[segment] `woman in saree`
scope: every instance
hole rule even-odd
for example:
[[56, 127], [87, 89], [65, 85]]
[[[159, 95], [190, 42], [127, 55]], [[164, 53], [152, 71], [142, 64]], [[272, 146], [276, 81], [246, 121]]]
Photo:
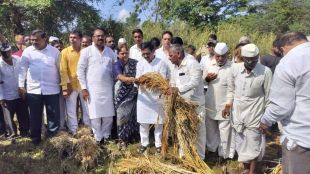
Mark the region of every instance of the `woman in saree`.
[[127, 144], [139, 139], [139, 125], [136, 119], [136, 106], [137, 96], [138, 92], [136, 87], [134, 86], [136, 71], [137, 60], [129, 58], [129, 54], [127, 45], [122, 45], [117, 48], [118, 60], [113, 66], [113, 70], [117, 81], [115, 87], [115, 104], [117, 119], [117, 132], [119, 141], [118, 142], [118, 147], [122, 150], [126, 148]]

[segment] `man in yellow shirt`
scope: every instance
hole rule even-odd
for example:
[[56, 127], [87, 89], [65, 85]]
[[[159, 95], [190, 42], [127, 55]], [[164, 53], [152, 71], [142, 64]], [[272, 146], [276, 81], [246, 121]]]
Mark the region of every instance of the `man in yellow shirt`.
[[[81, 92], [81, 88], [79, 82], [77, 78], [77, 66], [80, 56], [81, 44], [82, 34], [78, 31], [73, 31], [69, 33], [69, 38], [70, 46], [61, 51], [61, 56], [60, 71], [61, 81], [62, 93], [65, 98], [66, 102], [67, 112], [67, 125], [70, 133], [75, 134], [77, 130], [78, 126], [77, 115], [76, 111], [77, 101], [78, 95], [82, 99]], [[90, 122], [89, 118], [88, 109], [84, 100], [81, 100], [80, 99], [83, 113], [83, 121], [86, 126], [90, 127]]]

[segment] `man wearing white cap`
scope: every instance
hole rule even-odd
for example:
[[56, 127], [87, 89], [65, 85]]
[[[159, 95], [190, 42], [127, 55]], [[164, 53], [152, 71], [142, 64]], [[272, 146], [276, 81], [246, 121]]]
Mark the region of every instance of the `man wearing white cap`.
[[259, 50], [255, 44], [247, 44], [241, 48], [241, 55], [244, 61], [243, 63], [235, 64], [232, 67], [228, 77], [227, 103], [223, 112], [223, 117], [231, 116], [230, 115], [231, 106], [233, 106], [233, 113], [231, 117], [231, 123], [236, 133], [236, 150], [238, 154], [238, 161], [244, 163], [245, 167], [244, 173], [251, 174], [255, 173], [256, 161], [260, 160], [263, 157], [265, 145], [265, 137], [259, 130], [259, 126], [260, 120], [265, 111], [266, 107], [269, 103], [268, 97], [272, 78], [272, 73], [269, 68], [258, 63], [259, 55]]
[[49, 43], [52, 44], [54, 42], [59, 42], [59, 38], [58, 37], [50, 36], [49, 39]]
[[0, 105], [3, 107], [4, 111], [6, 110], [8, 114], [5, 115], [7, 124], [12, 126], [9, 126], [11, 136], [17, 135], [17, 126], [13, 120], [15, 113], [19, 124], [18, 128], [21, 136], [27, 136], [29, 133], [29, 114], [27, 105], [26, 100], [22, 99], [19, 95], [18, 90], [18, 72], [20, 65], [20, 60], [18, 56], [12, 55], [11, 47], [9, 46], [4, 37], [3, 38], [0, 33], [0, 56], [2, 56], [0, 59]]
[[127, 42], [125, 38], [120, 38], [118, 41], [118, 47], [124, 44], [127, 44]]
[[225, 159], [228, 158], [233, 158], [235, 153], [234, 142], [232, 138], [234, 138], [232, 129], [230, 123], [229, 118], [222, 117], [222, 111], [224, 108], [226, 103], [227, 83], [227, 78], [232, 64], [231, 61], [227, 60], [229, 47], [224, 43], [217, 43], [217, 44], [214, 50], [215, 53], [214, 58], [205, 68], [203, 72], [203, 78], [208, 85], [208, 89], [205, 94], [206, 102], [206, 127], [207, 149], [211, 152], [215, 152], [218, 148], [218, 154]]

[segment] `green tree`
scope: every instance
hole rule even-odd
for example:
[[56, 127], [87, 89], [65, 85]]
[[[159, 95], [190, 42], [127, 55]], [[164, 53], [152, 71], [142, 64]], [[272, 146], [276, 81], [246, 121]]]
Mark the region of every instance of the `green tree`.
[[[216, 25], [220, 20], [236, 15], [241, 12], [245, 12], [247, 8], [246, 8], [250, 0], [203, 0], [205, 1], [199, 0], [154, 0], [133, 0], [133, 3], [135, 3], [136, 11], [139, 12], [146, 9], [152, 10], [155, 14], [155, 16], [160, 15], [161, 19], [167, 21], [172, 21], [179, 20], [184, 21], [191, 25], [196, 27], [208, 25]], [[125, 1], [119, 0], [120, 4], [121, 4]]]
[[72, 29], [79, 28], [83, 30], [87, 30], [87, 26], [92, 27], [97, 24], [99, 26], [101, 19], [96, 9], [88, 3], [91, 2], [100, 2], [100, 0], [32, 0], [4, 0], [0, 2], [0, 11], [2, 15], [0, 16], [0, 20], [5, 22], [0, 22], [0, 31], [6, 35], [11, 35], [29, 33], [31, 30], [39, 28], [45, 30], [49, 34], [58, 36]]

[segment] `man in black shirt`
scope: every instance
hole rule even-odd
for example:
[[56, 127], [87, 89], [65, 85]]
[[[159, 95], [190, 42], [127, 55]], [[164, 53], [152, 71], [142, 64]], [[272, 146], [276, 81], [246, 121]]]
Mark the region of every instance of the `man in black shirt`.
[[274, 40], [272, 46], [271, 53], [263, 57], [261, 57], [260, 62], [261, 64], [266, 66], [270, 68], [273, 74], [274, 72], [276, 67], [282, 57], [281, 53], [278, 47], [278, 38]]

